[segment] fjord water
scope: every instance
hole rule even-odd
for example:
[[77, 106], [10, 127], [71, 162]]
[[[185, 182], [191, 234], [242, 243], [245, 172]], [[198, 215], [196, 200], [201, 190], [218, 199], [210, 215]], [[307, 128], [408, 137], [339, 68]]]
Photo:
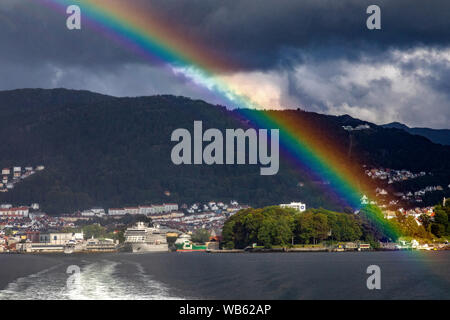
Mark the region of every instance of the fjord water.
[[[442, 252], [372, 252], [316, 253], [216, 254], [197, 253], [95, 254], [49, 255], [0, 255], [0, 299], [450, 299], [450, 251]], [[378, 265], [381, 269], [381, 290], [367, 290], [366, 281], [369, 276], [366, 272], [368, 265]], [[66, 285], [69, 275], [65, 272], [70, 265], [78, 265], [81, 271], [79, 284], [72, 287]]]

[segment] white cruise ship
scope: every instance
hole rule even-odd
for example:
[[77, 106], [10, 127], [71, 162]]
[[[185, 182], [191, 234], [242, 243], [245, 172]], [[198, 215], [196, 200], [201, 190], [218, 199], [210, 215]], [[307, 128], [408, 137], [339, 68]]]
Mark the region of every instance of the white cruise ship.
[[159, 226], [152, 227], [148, 227], [148, 225], [143, 222], [138, 222], [136, 225], [126, 230], [125, 235], [124, 250], [134, 252], [169, 252], [166, 236], [166, 232], [159, 228]]

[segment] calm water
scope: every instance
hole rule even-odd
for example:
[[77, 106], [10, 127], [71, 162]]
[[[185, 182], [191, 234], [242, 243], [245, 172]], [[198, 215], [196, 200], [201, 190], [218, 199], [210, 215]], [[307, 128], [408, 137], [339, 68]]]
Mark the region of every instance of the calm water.
[[[60, 255], [0, 255], [0, 299], [450, 299], [450, 251], [444, 252], [372, 252], [350, 253], [296, 253], [240, 254], [174, 253]], [[367, 277], [366, 270], [372, 263], [381, 267], [381, 290], [368, 290], [366, 286]], [[78, 265], [81, 271], [78, 285], [66, 286], [69, 275], [65, 272], [70, 265]]]

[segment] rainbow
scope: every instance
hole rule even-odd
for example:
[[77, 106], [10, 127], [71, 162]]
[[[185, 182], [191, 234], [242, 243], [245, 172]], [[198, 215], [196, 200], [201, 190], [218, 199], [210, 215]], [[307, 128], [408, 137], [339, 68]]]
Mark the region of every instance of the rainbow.
[[65, 14], [68, 6], [73, 4], [80, 5], [82, 12], [83, 26], [88, 25], [104, 35], [120, 43], [136, 53], [154, 62], [160, 62], [167, 66], [176, 74], [182, 75], [221, 98], [241, 116], [246, 119], [253, 125], [260, 128], [279, 128], [281, 148], [298, 164], [307, 168], [322, 180], [327, 182], [330, 190], [348, 205], [356, 209], [361, 207], [361, 195], [369, 192], [369, 187], [363, 185], [363, 178], [354, 173], [345, 154], [328, 139], [323, 140], [323, 134], [317, 128], [313, 128], [305, 121], [299, 118], [291, 119], [285, 116], [282, 111], [257, 112], [253, 109], [263, 109], [247, 97], [239, 94], [233, 89], [231, 84], [226, 82], [220, 74], [236, 66], [199, 43], [181, 33], [169, 22], [160, 17], [157, 13], [129, 1], [119, 0], [36, 0]]

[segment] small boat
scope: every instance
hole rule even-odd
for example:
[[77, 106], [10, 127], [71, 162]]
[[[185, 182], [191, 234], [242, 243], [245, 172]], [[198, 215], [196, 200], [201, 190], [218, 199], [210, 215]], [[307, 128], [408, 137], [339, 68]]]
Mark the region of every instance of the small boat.
[[64, 246], [63, 251], [66, 254], [72, 254], [74, 252], [75, 248], [75, 244], [74, 244], [69, 243]]

